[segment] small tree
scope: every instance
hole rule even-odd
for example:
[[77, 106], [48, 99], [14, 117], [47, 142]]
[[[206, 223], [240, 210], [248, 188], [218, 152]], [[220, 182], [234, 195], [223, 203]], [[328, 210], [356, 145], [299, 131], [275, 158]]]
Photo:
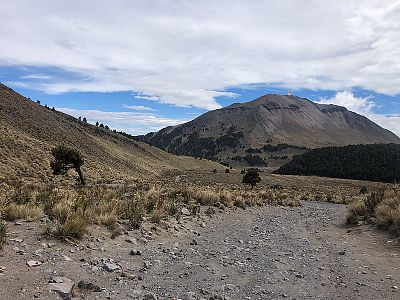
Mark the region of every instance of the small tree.
[[258, 169], [256, 169], [252, 168], [252, 169], [247, 170], [246, 174], [243, 177], [242, 183], [247, 184], [249, 184], [251, 187], [253, 189], [255, 185], [261, 181], [261, 178], [260, 178]]
[[52, 150], [52, 154], [55, 160], [50, 163], [54, 175], [62, 175], [66, 174], [69, 169], [75, 169], [79, 176], [80, 182], [85, 186], [85, 181], [80, 167], [84, 164], [84, 158], [78, 150], [62, 145], [56, 147]]

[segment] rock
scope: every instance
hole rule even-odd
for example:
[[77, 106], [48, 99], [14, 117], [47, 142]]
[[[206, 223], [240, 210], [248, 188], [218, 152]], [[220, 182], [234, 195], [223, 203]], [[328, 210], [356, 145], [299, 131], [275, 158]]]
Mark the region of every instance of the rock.
[[283, 188], [281, 184], [279, 183], [273, 183], [270, 185], [270, 189], [282, 190]]
[[18, 243], [22, 243], [23, 241], [23, 239], [19, 238], [15, 238], [13, 239], [13, 238], [8, 240], [13, 241], [14, 241]]
[[132, 244], [137, 244], [137, 240], [134, 238], [128, 238], [124, 240], [126, 242]]
[[297, 277], [298, 278], [304, 278], [304, 275], [298, 273], [294, 275]]
[[393, 290], [398, 290], [398, 286], [395, 285], [391, 287]]
[[78, 287], [79, 289], [90, 290], [94, 292], [101, 292], [101, 288], [98, 286], [90, 282], [82, 281], [81, 280], [78, 284]]
[[198, 243], [194, 238], [190, 243], [190, 245], [198, 245]]
[[69, 257], [65, 255], [62, 255], [62, 256], [65, 261], [71, 261], [73, 260]]
[[132, 256], [138, 255], [138, 256], [142, 255], [142, 252], [139, 250], [134, 249], [130, 251], [130, 255], [134, 255]]
[[28, 262], [26, 263], [28, 267], [34, 267], [42, 265], [43, 264], [39, 261], [33, 260], [28, 260], [30, 261], [26, 261]]
[[72, 292], [74, 285], [73, 281], [68, 278], [64, 277], [53, 277], [50, 282], [49, 285], [51, 290], [56, 292], [62, 299], [66, 300], [70, 300], [72, 297]]
[[103, 266], [104, 269], [109, 272], [113, 272], [117, 270], [119, 270], [122, 268], [119, 265], [111, 263], [105, 263]]
[[345, 255], [346, 253], [346, 251], [344, 250], [340, 251], [337, 253], [340, 255]]
[[157, 300], [157, 297], [152, 293], [149, 293], [145, 294], [142, 298], [142, 300]]
[[144, 267], [144, 269], [149, 269], [152, 265], [150, 261], [144, 261], [143, 265]]
[[190, 212], [187, 208], [183, 207], [181, 211], [182, 215], [186, 216], [190, 216], [192, 214]]
[[189, 300], [194, 300], [196, 299], [195, 294], [195, 292], [187, 292], [186, 294], [186, 298], [184, 299]]
[[17, 254], [21, 255], [25, 255], [26, 253], [27, 252], [22, 249], [17, 248], [19, 247], [15, 247], [14, 249], [16, 253]]
[[49, 283], [63, 283], [65, 278], [63, 277], [58, 276], [54, 276], [50, 279]]

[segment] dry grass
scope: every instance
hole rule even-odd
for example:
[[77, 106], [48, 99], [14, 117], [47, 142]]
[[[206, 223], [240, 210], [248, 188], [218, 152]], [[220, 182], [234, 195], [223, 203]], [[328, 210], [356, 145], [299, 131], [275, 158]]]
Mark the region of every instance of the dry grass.
[[[36, 220], [43, 215], [48, 219], [44, 227], [44, 233], [63, 239], [81, 238], [88, 230], [92, 223], [107, 227], [112, 232], [114, 236], [121, 233], [122, 229], [139, 228], [143, 222], [151, 222], [156, 224], [173, 219], [180, 220], [182, 216], [182, 208], [188, 209], [193, 217], [201, 212], [210, 215], [222, 210], [236, 208], [245, 209], [249, 207], [269, 205], [294, 207], [300, 205], [300, 201], [305, 199], [312, 200], [326, 201], [334, 203], [346, 203], [356, 200], [349, 208], [353, 217], [352, 222], [363, 219], [366, 214], [371, 214], [371, 208], [377, 206], [375, 194], [360, 194], [360, 184], [354, 186], [351, 190], [337, 185], [332, 184], [323, 190], [319, 189], [304, 188], [301, 181], [297, 180], [297, 186], [287, 184], [289, 179], [285, 178], [286, 184], [279, 182], [279, 188], [261, 184], [252, 189], [247, 188], [241, 184], [204, 184], [204, 182], [192, 183], [184, 182], [174, 183], [162, 181], [145, 183], [137, 181], [132, 181], [128, 183], [92, 185], [84, 187], [69, 186], [65, 185], [57, 187], [49, 185], [45, 188], [28, 184], [16, 183], [12, 186], [8, 185], [8, 192], [3, 192], [0, 201], [0, 214], [9, 220], [23, 218], [29, 220]], [[385, 201], [380, 207], [375, 216], [383, 228], [387, 223], [392, 228], [396, 223], [396, 215], [393, 202]], [[235, 176], [233, 169], [232, 172], [223, 176]]]
[[377, 225], [381, 229], [389, 231], [397, 235], [400, 235], [400, 194], [398, 189], [394, 187], [394, 188], [383, 189], [375, 191], [362, 197], [361, 196], [348, 206], [348, 223], [353, 224], [360, 222], [365, 222]]
[[193, 217], [200, 212], [200, 207], [205, 206], [209, 208], [201, 210], [215, 213], [217, 209], [221, 210], [234, 207], [245, 208], [258, 205], [271, 205], [294, 206], [300, 205], [300, 198], [285, 191], [274, 191], [266, 189], [259, 189], [249, 190], [242, 186], [238, 186], [233, 189], [187, 184], [173, 186], [160, 183], [148, 184], [134, 182], [126, 185], [98, 185], [82, 187], [61, 187], [49, 186], [45, 188], [20, 183], [10, 187], [11, 191], [0, 203], [3, 203], [2, 214], [8, 220], [25, 219], [33, 222], [44, 215], [49, 219], [44, 226], [44, 233], [63, 239], [80, 238], [86, 233], [90, 225], [95, 224], [104, 226], [115, 232], [120, 232], [121, 230], [118, 220], [127, 220], [130, 228], [139, 228], [145, 220], [158, 224], [171, 218], [178, 220], [182, 217], [182, 208], [186, 207]]
[[14, 203], [10, 203], [6, 209], [5, 212], [5, 219], [11, 221], [17, 220], [20, 219], [24, 219], [27, 221], [35, 221], [39, 219], [42, 215], [43, 211], [42, 211], [41, 207], [37, 206], [36, 205], [31, 203], [18, 205], [19, 204]]

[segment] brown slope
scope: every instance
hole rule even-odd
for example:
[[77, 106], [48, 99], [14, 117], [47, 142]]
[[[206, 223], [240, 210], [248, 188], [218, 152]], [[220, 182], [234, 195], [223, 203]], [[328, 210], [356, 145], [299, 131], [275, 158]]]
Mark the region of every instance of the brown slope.
[[50, 153], [53, 146], [61, 144], [72, 145], [82, 152], [86, 160], [83, 170], [88, 179], [110, 179], [147, 178], [160, 175], [164, 170], [178, 169], [219, 168], [217, 164], [206, 161], [199, 161], [189, 157], [178, 157], [144, 143], [132, 140], [111, 131], [81, 122], [75, 118], [60, 112], [50, 110], [25, 98], [4, 85], [0, 84], [0, 180], [14, 180], [25, 178], [38, 179], [45, 182], [54, 179], [49, 168], [51, 157]]
[[[309, 148], [315, 148], [334, 145], [339, 146], [353, 144], [392, 143], [400, 143], [400, 139], [396, 135], [364, 117], [339, 106], [318, 104], [306, 99], [294, 96], [270, 94], [259, 98], [250, 102], [233, 104], [224, 108], [208, 112], [192, 121], [175, 127], [170, 127], [143, 137], [144, 140], [174, 153], [181, 153], [189, 155], [204, 156], [221, 161], [232, 162], [229, 158], [237, 155], [245, 157], [247, 148], [261, 148], [267, 144], [271, 145], [286, 144]], [[263, 152], [260, 156], [266, 158], [273, 156], [290, 156], [300, 151], [294, 148], [281, 151]], [[210, 153], [206, 146], [204, 151], [200, 149], [193, 151], [196, 145], [189, 145], [192, 140], [197, 140], [197, 145], [200, 139], [207, 139], [207, 144], [215, 148]], [[280, 165], [286, 161], [279, 159], [275, 161], [270, 159], [273, 165]], [[236, 140], [236, 144], [232, 141], [225, 143], [230, 138]]]

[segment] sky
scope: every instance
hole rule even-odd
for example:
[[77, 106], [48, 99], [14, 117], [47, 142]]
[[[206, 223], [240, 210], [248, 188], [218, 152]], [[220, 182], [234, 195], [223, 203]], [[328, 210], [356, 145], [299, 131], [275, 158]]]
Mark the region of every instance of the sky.
[[218, 0], [133, 0], [59, 0], [3, 0], [0, 6], [0, 81], [26, 96], [77, 117], [86, 117], [91, 124], [98, 121], [112, 128], [136, 135], [158, 130], [164, 127], [188, 121], [212, 109], [217, 109], [235, 102], [246, 102], [268, 93], [286, 94], [290, 90], [293, 94], [316, 102], [337, 104], [364, 115], [400, 136], [400, 0], [338, 0], [334, 1], [316, 0]]

